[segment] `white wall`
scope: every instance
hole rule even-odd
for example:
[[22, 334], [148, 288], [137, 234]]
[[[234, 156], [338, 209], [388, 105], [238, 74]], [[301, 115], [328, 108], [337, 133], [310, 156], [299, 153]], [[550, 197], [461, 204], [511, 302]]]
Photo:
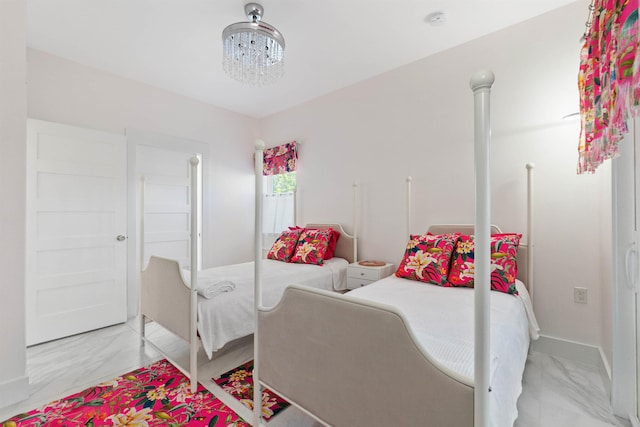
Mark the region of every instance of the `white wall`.
[[203, 209], [205, 217], [203, 223], [203, 268], [244, 261], [252, 260], [253, 224], [253, 142], [256, 136], [257, 120], [143, 84], [123, 78], [33, 49], [28, 49], [28, 114], [32, 118], [121, 133], [128, 129], [137, 129], [207, 143], [210, 147], [209, 182], [205, 183], [209, 190]]
[[0, 406], [8, 405], [26, 398], [28, 394], [28, 379], [26, 371], [24, 288], [25, 273], [24, 268], [25, 262], [24, 251], [25, 245], [26, 127], [27, 110], [25, 81], [26, 77], [26, 2], [21, 0], [2, 0], [0, 5], [0, 145], [2, 152], [0, 156], [0, 227], [3, 243], [0, 247], [0, 346]]
[[[535, 307], [543, 334], [604, 347], [610, 355], [610, 166], [605, 164], [594, 176], [576, 176], [579, 121], [562, 121], [562, 116], [578, 110], [577, 74], [579, 59], [579, 39], [584, 30], [588, 1], [581, 1], [545, 15], [416, 62], [262, 120], [261, 135], [269, 146], [295, 139], [301, 142], [298, 180], [300, 191], [299, 223], [335, 220], [347, 225], [348, 232], [352, 223], [351, 183], [358, 181], [361, 187], [360, 258], [400, 262], [405, 246], [405, 178], [413, 175], [413, 232], [423, 232], [430, 223], [473, 222], [473, 98], [468, 78], [477, 68], [490, 67], [497, 75], [492, 96], [492, 161], [493, 221], [507, 231], [526, 231], [526, 162], [536, 163], [536, 226], [537, 234]], [[573, 304], [573, 286], [582, 286], [589, 289], [588, 305]]]

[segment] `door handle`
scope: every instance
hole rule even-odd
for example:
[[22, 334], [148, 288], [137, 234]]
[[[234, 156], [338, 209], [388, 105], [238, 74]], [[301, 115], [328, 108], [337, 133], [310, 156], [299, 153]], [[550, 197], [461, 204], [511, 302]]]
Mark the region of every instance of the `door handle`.
[[638, 274], [638, 252], [636, 248], [636, 244], [634, 241], [629, 247], [626, 252], [625, 259], [625, 272], [627, 287], [634, 291], [634, 292], [638, 292], [637, 286]]
[[123, 235], [118, 235], [116, 238], [117, 241], [123, 241], [127, 238]]

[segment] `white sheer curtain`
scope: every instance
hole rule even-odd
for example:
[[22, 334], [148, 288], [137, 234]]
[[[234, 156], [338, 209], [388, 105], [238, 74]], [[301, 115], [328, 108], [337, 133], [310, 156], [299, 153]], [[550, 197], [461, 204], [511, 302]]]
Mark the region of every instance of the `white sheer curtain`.
[[289, 227], [295, 225], [294, 214], [294, 193], [280, 193], [276, 194], [263, 194], [263, 248], [268, 251], [271, 246], [280, 233]]
[[263, 201], [263, 232], [266, 233], [279, 234], [288, 227], [294, 225], [294, 197], [293, 193], [282, 193], [278, 194], [265, 194]]

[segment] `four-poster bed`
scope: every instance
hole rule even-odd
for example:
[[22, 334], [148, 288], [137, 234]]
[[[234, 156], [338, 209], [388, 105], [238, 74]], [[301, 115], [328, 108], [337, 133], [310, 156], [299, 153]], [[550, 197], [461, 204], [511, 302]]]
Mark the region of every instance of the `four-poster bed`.
[[[519, 296], [490, 292], [491, 262], [491, 235], [499, 232], [490, 222], [489, 159], [489, 92], [495, 78], [489, 70], [474, 74], [471, 83], [475, 100], [475, 139], [476, 211], [475, 226], [437, 226], [430, 229], [431, 233], [460, 232], [475, 235], [475, 290], [446, 288], [413, 283], [392, 276], [343, 296], [291, 285], [274, 308], [265, 308], [261, 302], [260, 262], [256, 263], [255, 285], [257, 326], [254, 338], [254, 382], [272, 390], [325, 424], [338, 426], [347, 425], [424, 425], [443, 427], [506, 425], [514, 421], [530, 337], [537, 338], [537, 326], [526, 288], [518, 281]], [[464, 312], [455, 312], [455, 316], [474, 314], [465, 325], [473, 324], [473, 334], [467, 331], [461, 346], [467, 347], [462, 368], [442, 357], [433, 355], [433, 334], [422, 331], [422, 326], [445, 314], [443, 307], [463, 307]], [[531, 251], [521, 244], [518, 256], [518, 277], [532, 286]], [[254, 425], [260, 425], [261, 399], [260, 386], [254, 388]], [[515, 354], [497, 344], [502, 337], [516, 348]], [[256, 235], [259, 236], [261, 208], [256, 200]], [[438, 300], [437, 293], [454, 297], [455, 303]], [[532, 224], [529, 220], [527, 234], [528, 242], [533, 243]], [[527, 165], [530, 191], [533, 165]], [[262, 144], [256, 144], [256, 158], [261, 157]], [[455, 345], [440, 336], [441, 346]], [[407, 181], [407, 195], [411, 194], [411, 177]], [[532, 197], [528, 197], [528, 213], [532, 211]], [[454, 353], [465, 352], [458, 347], [448, 350]], [[421, 315], [425, 313], [432, 316], [428, 321]]]
[[[200, 343], [209, 358], [227, 343], [252, 334], [255, 326], [254, 282], [255, 276], [254, 261], [198, 271], [197, 266], [197, 215], [190, 215], [191, 242], [189, 271], [176, 260], [151, 255], [148, 265], [141, 273], [140, 328], [142, 341], [151, 345], [191, 379], [191, 387], [194, 392], [197, 385], [197, 355]], [[356, 237], [347, 233], [340, 224], [328, 223], [306, 224], [307, 229], [331, 229], [340, 232], [332, 259], [324, 260], [323, 265], [313, 265], [301, 263], [292, 263], [268, 259], [262, 260], [261, 235], [256, 241], [256, 258], [264, 275], [265, 285], [260, 297], [272, 305], [277, 302], [288, 284], [297, 283], [329, 291], [346, 289], [346, 270], [348, 264], [356, 261]], [[153, 321], [189, 343], [190, 365], [188, 369], [178, 363], [145, 336], [145, 325], [148, 320]], [[194, 156], [191, 160], [192, 187], [190, 204], [193, 213], [198, 204], [197, 179], [198, 158]], [[205, 298], [207, 284], [211, 287], [221, 285], [227, 290]], [[261, 188], [257, 187], [256, 199], [262, 200]]]

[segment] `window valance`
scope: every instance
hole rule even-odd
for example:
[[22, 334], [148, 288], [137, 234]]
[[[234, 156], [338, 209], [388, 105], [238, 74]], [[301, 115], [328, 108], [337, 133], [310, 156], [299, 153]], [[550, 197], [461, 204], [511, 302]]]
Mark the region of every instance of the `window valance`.
[[263, 157], [263, 175], [274, 175], [296, 171], [297, 155], [297, 145], [296, 140], [292, 142], [264, 150]]

